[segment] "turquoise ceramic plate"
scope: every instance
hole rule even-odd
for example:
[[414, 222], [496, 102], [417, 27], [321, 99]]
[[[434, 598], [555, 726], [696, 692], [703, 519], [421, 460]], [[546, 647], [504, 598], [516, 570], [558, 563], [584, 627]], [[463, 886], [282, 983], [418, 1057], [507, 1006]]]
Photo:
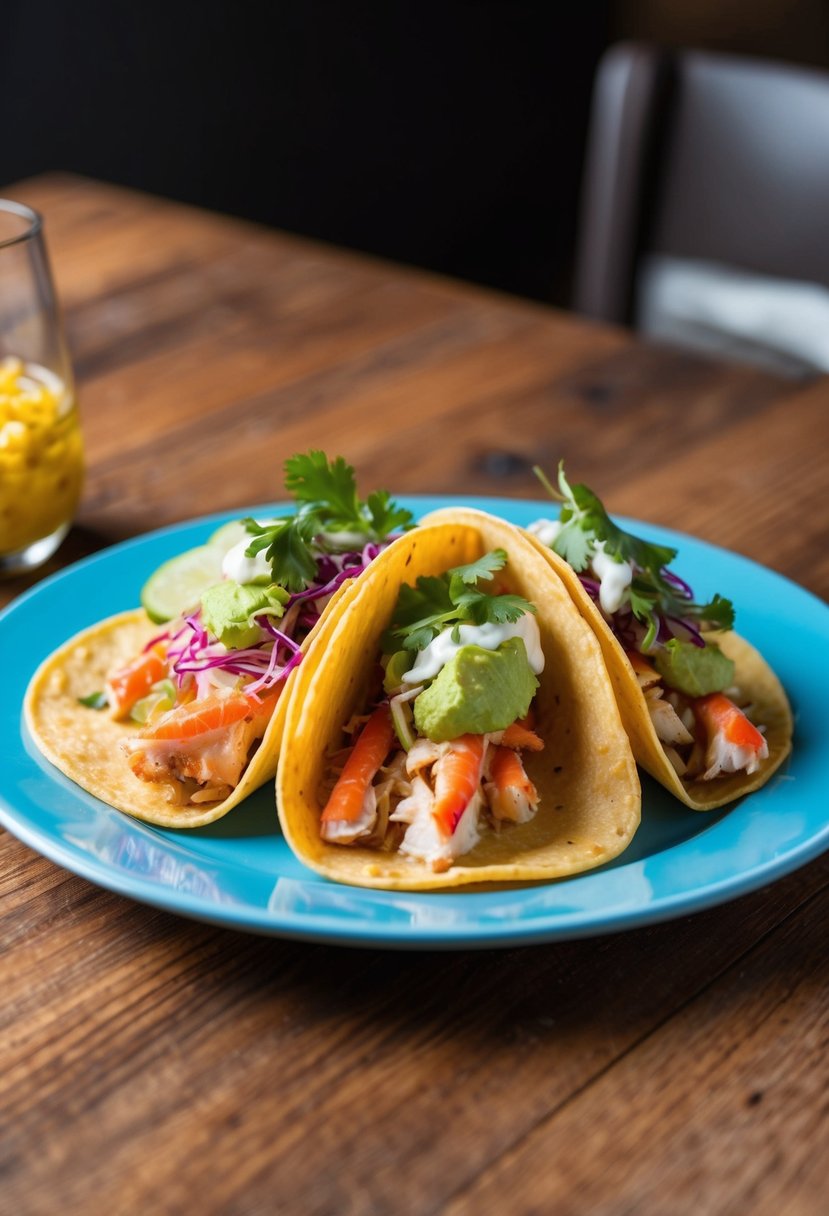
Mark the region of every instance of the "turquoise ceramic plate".
[[[41, 583], [0, 615], [0, 646], [5, 674], [0, 693], [0, 727], [4, 762], [0, 770], [0, 819], [16, 836], [54, 862], [110, 890], [182, 915], [254, 932], [319, 941], [400, 948], [460, 948], [531, 943], [610, 932], [690, 913], [750, 892], [807, 862], [829, 847], [829, 810], [826, 795], [825, 691], [829, 685], [829, 609], [806, 591], [752, 562], [689, 537], [632, 521], [634, 530], [680, 549], [678, 568], [702, 598], [720, 591], [734, 599], [740, 632], [761, 649], [786, 686], [796, 718], [795, 751], [784, 769], [764, 788], [725, 811], [703, 815], [686, 810], [648, 779], [644, 780], [642, 825], [628, 850], [613, 863], [585, 875], [544, 885], [480, 893], [415, 894], [378, 892], [345, 887], [317, 877], [294, 859], [279, 832], [271, 787], [264, 788], [221, 821], [204, 829], [178, 833], [147, 826], [115, 811], [80, 790], [39, 755], [21, 722], [21, 699], [34, 668], [60, 642], [101, 617], [135, 606], [143, 580], [164, 560], [203, 541], [227, 516], [216, 516], [169, 528], [114, 547]], [[540, 503], [483, 499], [471, 503], [525, 525], [549, 508]], [[448, 504], [443, 500], [420, 498], [405, 503], [420, 514]]]

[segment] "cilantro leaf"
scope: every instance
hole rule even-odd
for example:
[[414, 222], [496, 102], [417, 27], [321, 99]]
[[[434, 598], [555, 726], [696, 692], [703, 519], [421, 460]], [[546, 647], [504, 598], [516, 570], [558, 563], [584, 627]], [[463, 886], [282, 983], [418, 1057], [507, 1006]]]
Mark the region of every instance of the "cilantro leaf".
[[246, 550], [246, 555], [252, 557], [263, 550], [272, 567], [273, 580], [293, 592], [300, 592], [315, 581], [317, 570], [317, 556], [324, 551], [339, 552], [329, 534], [341, 532], [365, 537], [365, 541], [384, 542], [395, 532], [404, 531], [415, 525], [412, 513], [396, 504], [386, 491], [374, 491], [364, 503], [358, 497], [354, 470], [341, 456], [329, 461], [324, 451], [312, 450], [289, 458], [285, 461], [285, 487], [296, 499], [296, 513], [261, 525], [251, 518], [244, 521], [247, 530], [254, 538]]
[[728, 630], [733, 628], [735, 617], [733, 605], [730, 601], [715, 593], [712, 601], [707, 604], [699, 606], [694, 605], [699, 620], [720, 629]]
[[330, 462], [323, 451], [314, 450], [289, 458], [285, 464], [285, 486], [294, 496], [300, 509], [316, 517], [321, 531], [342, 531], [364, 533], [368, 539], [383, 540], [393, 531], [410, 529], [414, 523], [412, 513], [394, 503], [387, 491], [374, 491], [364, 503], [358, 498], [354, 469], [340, 456]]
[[344, 529], [351, 527], [360, 515], [360, 506], [357, 494], [354, 469], [340, 456], [329, 462], [323, 451], [313, 450], [306, 454], [295, 455], [285, 461], [285, 487], [295, 498], [298, 504], [311, 506], [317, 515], [325, 514], [325, 525], [332, 529], [338, 525]]
[[600, 499], [584, 484], [570, 485], [565, 475], [563, 460], [558, 467], [558, 490], [553, 486], [540, 468], [533, 469], [551, 497], [561, 503], [560, 520], [562, 526], [551, 547], [578, 573], [588, 568], [597, 544], [601, 544], [606, 555], [617, 561], [631, 563], [634, 573], [629, 592], [629, 609], [645, 629], [645, 635], [638, 647], [647, 653], [656, 643], [660, 635], [671, 634], [675, 625], [690, 624], [692, 633], [707, 627], [730, 629], [735, 621], [732, 603], [717, 594], [708, 605], [695, 604], [690, 588], [666, 569], [678, 554], [674, 548], [649, 542], [623, 530], [608, 515]]
[[77, 698], [78, 703], [94, 710], [101, 710], [109, 706], [108, 695], [103, 691], [96, 691], [86, 696]]
[[401, 648], [415, 650], [423, 649], [456, 615], [456, 607], [450, 595], [448, 578], [420, 576], [414, 588], [405, 584], [401, 587], [392, 628], [386, 635], [391, 651]]
[[[434, 623], [428, 622], [411, 629], [405, 636], [402, 643], [404, 649], [412, 651], [424, 650], [441, 629], [435, 629]], [[393, 643], [390, 648], [392, 652], [397, 648], [397, 644]]]
[[659, 630], [659, 621], [656, 609], [659, 601], [659, 594], [657, 590], [642, 579], [634, 579], [631, 584], [630, 591], [630, 607], [634, 615], [646, 628], [646, 632], [640, 648], [643, 653], [647, 653], [653, 645], [657, 638]]
[[507, 562], [507, 554], [505, 550], [498, 548], [485, 554], [474, 562], [452, 569], [451, 574], [463, 583], [473, 585], [480, 579], [490, 580]]
[[592, 530], [584, 530], [576, 520], [570, 520], [562, 529], [556, 538], [553, 547], [554, 551], [567, 562], [576, 572], [580, 572], [588, 566], [592, 549], [596, 536]]
[[509, 593], [497, 596], [481, 595], [475, 611], [482, 618], [479, 623], [485, 623], [490, 622], [498, 624], [515, 622], [528, 611], [535, 613], [536, 607], [520, 596]]
[[528, 610], [535, 611], [533, 605], [528, 609], [527, 601], [516, 595], [489, 595], [479, 591], [474, 591], [463, 596], [457, 603], [458, 612], [462, 619], [478, 625], [489, 623], [503, 624], [515, 622]]
[[291, 592], [303, 591], [315, 578], [317, 573], [316, 559], [310, 549], [316, 528], [310, 516], [299, 514], [293, 517], [287, 517], [270, 524], [260, 525], [256, 520], [249, 518], [244, 521], [247, 531], [255, 538], [247, 548], [246, 555], [253, 557], [264, 549], [266, 559], [271, 562], [274, 580]]
[[[554, 544], [555, 551], [559, 552], [559, 543], [563, 534], [568, 532], [567, 547], [579, 548], [574, 534], [578, 530], [587, 540], [588, 546], [598, 541], [604, 543], [606, 553], [617, 560], [630, 561], [645, 570], [658, 572], [675, 558], [677, 551], [669, 547], [652, 544], [622, 530], [609, 517], [600, 499], [586, 485], [578, 484], [571, 488], [565, 477], [563, 463], [560, 462], [558, 478], [562, 502], [561, 521], [565, 526]], [[585, 561], [578, 569], [584, 569]]]
[[461, 624], [503, 623], [517, 621], [525, 612], [536, 612], [535, 606], [521, 596], [510, 594], [489, 594], [479, 589], [476, 583], [490, 581], [498, 570], [502, 569], [508, 558], [505, 550], [494, 550], [472, 563], [451, 569], [439, 577], [419, 577], [414, 587], [405, 584], [401, 588], [391, 627], [383, 638], [383, 650], [389, 653], [401, 648], [415, 651], [422, 650], [444, 629], [451, 626], [456, 633]]
[[397, 505], [390, 497], [387, 491], [382, 490], [370, 493], [366, 501], [371, 530], [376, 538], [383, 538], [396, 532], [410, 529], [414, 523], [414, 518], [411, 512]]
[[453, 612], [455, 606], [449, 591], [449, 583], [445, 578], [421, 576], [417, 580], [415, 588], [405, 584], [401, 587], [395, 614], [395, 621], [402, 625], [414, 624], [430, 616], [439, 616]]

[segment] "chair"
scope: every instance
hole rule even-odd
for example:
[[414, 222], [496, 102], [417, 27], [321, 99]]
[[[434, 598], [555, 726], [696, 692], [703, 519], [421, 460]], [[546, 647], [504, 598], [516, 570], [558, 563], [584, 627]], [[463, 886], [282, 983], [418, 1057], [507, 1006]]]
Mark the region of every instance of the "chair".
[[712, 53], [664, 50], [637, 44], [619, 44], [606, 53], [599, 67], [594, 90], [582, 202], [574, 304], [577, 311], [596, 318], [634, 326], [645, 334], [798, 373], [829, 369], [829, 73]]

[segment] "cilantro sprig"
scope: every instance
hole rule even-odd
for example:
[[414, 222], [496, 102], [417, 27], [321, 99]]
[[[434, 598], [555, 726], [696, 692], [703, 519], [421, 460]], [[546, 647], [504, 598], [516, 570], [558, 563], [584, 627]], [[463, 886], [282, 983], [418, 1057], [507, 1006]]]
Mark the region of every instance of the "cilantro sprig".
[[264, 550], [266, 559], [271, 562], [274, 580], [291, 592], [302, 591], [315, 580], [317, 570], [316, 556], [320, 549], [325, 549], [325, 534], [338, 533], [356, 534], [362, 542], [383, 542], [392, 534], [410, 529], [415, 524], [411, 512], [398, 506], [385, 491], [374, 491], [364, 502], [358, 497], [354, 470], [341, 456], [329, 461], [324, 452], [314, 450], [289, 458], [285, 463], [285, 485], [296, 501], [296, 512], [262, 525], [250, 518], [243, 522], [253, 538], [245, 553], [251, 557]]
[[388, 654], [401, 648], [413, 651], [423, 650], [438, 634], [451, 625], [456, 642], [460, 625], [515, 622], [526, 612], [536, 612], [535, 606], [521, 596], [513, 594], [492, 594], [478, 587], [478, 582], [490, 582], [507, 561], [507, 552], [502, 549], [495, 549], [469, 564], [453, 568], [441, 576], [417, 578], [415, 586], [402, 585], [391, 626], [384, 638], [384, 649]]
[[674, 548], [651, 543], [622, 530], [608, 515], [600, 499], [584, 484], [571, 485], [566, 480], [563, 461], [558, 466], [558, 491], [538, 466], [533, 470], [552, 498], [562, 504], [560, 515], [561, 528], [551, 547], [578, 573], [587, 568], [597, 543], [603, 544], [605, 554], [615, 560], [632, 563], [634, 574], [630, 587], [630, 610], [647, 631], [640, 648], [645, 653], [653, 646], [665, 622], [672, 633], [671, 622], [689, 622], [698, 629], [708, 628], [731, 629], [734, 622], [734, 610], [731, 602], [717, 594], [706, 604], [695, 604], [689, 588], [666, 570], [678, 553]]

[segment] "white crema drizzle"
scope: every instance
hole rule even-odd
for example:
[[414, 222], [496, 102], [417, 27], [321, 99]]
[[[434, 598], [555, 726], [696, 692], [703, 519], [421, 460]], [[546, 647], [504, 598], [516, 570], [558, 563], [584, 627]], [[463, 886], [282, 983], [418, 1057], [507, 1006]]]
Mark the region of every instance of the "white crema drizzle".
[[533, 613], [525, 611], [517, 621], [500, 624], [488, 623], [481, 625], [461, 625], [457, 627], [458, 641], [454, 641], [455, 626], [449, 626], [436, 636], [424, 650], [418, 652], [415, 664], [402, 678], [406, 684], [415, 685], [434, 678], [462, 647], [472, 645], [494, 652], [504, 642], [513, 638], [521, 638], [524, 642], [530, 667], [536, 676], [544, 670], [544, 656], [541, 646], [538, 624]]

